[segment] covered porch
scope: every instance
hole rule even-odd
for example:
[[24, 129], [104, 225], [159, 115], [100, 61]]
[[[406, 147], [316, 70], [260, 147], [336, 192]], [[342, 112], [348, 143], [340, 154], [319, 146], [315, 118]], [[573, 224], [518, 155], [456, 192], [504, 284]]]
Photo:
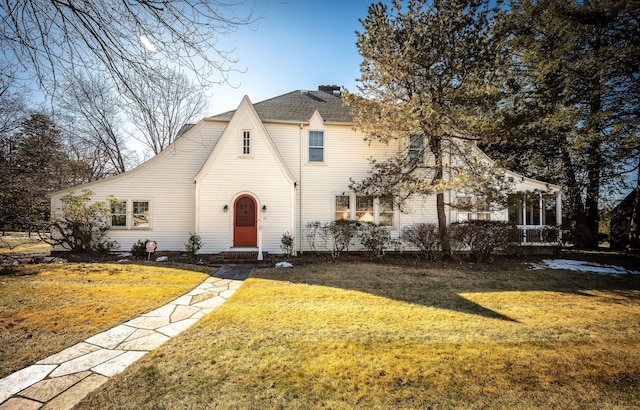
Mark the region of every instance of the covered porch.
[[509, 195], [508, 202], [508, 221], [516, 225], [520, 232], [520, 243], [524, 246], [556, 246], [560, 244], [562, 240], [562, 201], [561, 190], [554, 191], [527, 191], [519, 192]]

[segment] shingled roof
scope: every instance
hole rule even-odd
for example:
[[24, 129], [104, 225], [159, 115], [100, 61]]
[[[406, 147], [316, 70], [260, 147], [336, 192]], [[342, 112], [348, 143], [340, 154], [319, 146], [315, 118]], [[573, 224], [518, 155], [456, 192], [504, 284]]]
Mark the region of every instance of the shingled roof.
[[[253, 104], [255, 110], [260, 118], [264, 122], [273, 121], [296, 122], [304, 123], [309, 121], [313, 114], [317, 110], [326, 122], [352, 123], [353, 119], [350, 107], [345, 106], [339, 94], [334, 94], [330, 88], [326, 91], [316, 91], [298, 90], [290, 92], [286, 94]], [[210, 117], [208, 119], [227, 121], [231, 119], [236, 110], [231, 111]]]

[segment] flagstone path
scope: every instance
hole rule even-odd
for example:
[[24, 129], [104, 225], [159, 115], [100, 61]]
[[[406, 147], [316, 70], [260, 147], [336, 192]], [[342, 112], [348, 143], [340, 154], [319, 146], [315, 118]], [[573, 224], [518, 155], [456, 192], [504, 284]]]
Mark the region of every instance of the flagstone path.
[[96, 335], [0, 380], [0, 410], [30, 410], [34, 409], [59, 410], [70, 409], [92, 391], [152, 350], [183, 331], [226, 301], [240, 286], [251, 270], [251, 265], [224, 265], [211, 277], [185, 295], [164, 306]]

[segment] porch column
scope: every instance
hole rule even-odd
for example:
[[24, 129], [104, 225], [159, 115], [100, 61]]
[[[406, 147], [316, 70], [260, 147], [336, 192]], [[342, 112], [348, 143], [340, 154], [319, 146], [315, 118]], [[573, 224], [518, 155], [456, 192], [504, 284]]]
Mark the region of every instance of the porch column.
[[539, 195], [539, 225], [542, 226], [544, 225], [544, 216], [543, 199], [543, 195], [541, 192]]
[[527, 231], [526, 227], [527, 223], [526, 214], [527, 214], [526, 207], [526, 193], [523, 192], [522, 203], [522, 215], [523, 235], [523, 243], [527, 243]]
[[556, 194], [556, 225], [558, 228], [558, 240], [559, 242], [562, 238], [562, 231], [561, 227], [562, 223], [562, 193], [563, 192], [559, 191]]

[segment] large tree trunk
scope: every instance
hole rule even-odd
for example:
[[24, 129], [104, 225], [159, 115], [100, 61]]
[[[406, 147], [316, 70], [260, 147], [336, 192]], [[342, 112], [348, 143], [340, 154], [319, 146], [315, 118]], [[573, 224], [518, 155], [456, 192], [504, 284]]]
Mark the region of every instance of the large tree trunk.
[[582, 249], [587, 247], [593, 240], [588, 224], [581, 197], [581, 190], [578, 185], [573, 165], [565, 144], [560, 144], [561, 155], [567, 186], [567, 193], [569, 205], [569, 209], [571, 214], [569, 219], [573, 220], [575, 224], [574, 233], [574, 245], [578, 248]]
[[[442, 245], [442, 250], [444, 254], [449, 255], [451, 252], [451, 248], [448, 231], [445, 208], [444, 193], [439, 191], [436, 195], [436, 201], [439, 237]], [[434, 156], [435, 160], [435, 174], [433, 180], [434, 185], [436, 185], [443, 181], [444, 174], [443, 161], [444, 155], [442, 145], [442, 137], [438, 136], [432, 136], [429, 141], [430, 149]]]
[[599, 209], [599, 203], [600, 183], [602, 164], [602, 158], [599, 139], [596, 136], [596, 141], [592, 141], [588, 153], [589, 166], [587, 178], [586, 198], [585, 202], [586, 212], [586, 226], [589, 232], [588, 239], [583, 244], [584, 249], [598, 249]]
[[[586, 209], [586, 217], [587, 227], [590, 233], [588, 242], [584, 244], [586, 249], [598, 249], [599, 207], [599, 198], [601, 183], [601, 173], [603, 165], [602, 147], [603, 143], [602, 138], [602, 126], [600, 118], [602, 111], [601, 85], [600, 78], [595, 74], [590, 81], [589, 109], [591, 114], [588, 122], [591, 135], [587, 142], [587, 163], [588, 167], [585, 205]], [[601, 44], [599, 33], [596, 32], [594, 40], [594, 51], [598, 57]]]
[[637, 175], [637, 179], [635, 191], [635, 198], [634, 198], [632, 214], [629, 227], [629, 239], [627, 247], [627, 251], [640, 251], [640, 231], [639, 233], [640, 224], [640, 159], [639, 161]]

